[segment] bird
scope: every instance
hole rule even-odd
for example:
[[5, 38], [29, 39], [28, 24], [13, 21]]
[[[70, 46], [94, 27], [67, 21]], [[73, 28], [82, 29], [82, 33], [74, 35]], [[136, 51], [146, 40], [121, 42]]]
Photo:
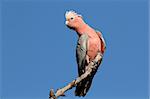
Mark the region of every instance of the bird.
[[[81, 14], [79, 14], [73, 10], [70, 10], [65, 12], [65, 23], [68, 28], [73, 30], [77, 33], [78, 37], [78, 39], [76, 49], [76, 59], [78, 66], [78, 76], [80, 76], [85, 73], [86, 70], [89, 63], [94, 60], [94, 59], [98, 53], [102, 53], [100, 54], [103, 55], [105, 51], [106, 47], [105, 41], [103, 37], [102, 32], [99, 31], [93, 28], [85, 22]], [[96, 73], [98, 68], [91, 74], [91, 75], [84, 79], [80, 82], [77, 85], [75, 91], [75, 96], [80, 96], [84, 97], [86, 95], [90, 88], [92, 83], [93, 78]], [[96, 65], [100, 65], [100, 62], [99, 64]]]

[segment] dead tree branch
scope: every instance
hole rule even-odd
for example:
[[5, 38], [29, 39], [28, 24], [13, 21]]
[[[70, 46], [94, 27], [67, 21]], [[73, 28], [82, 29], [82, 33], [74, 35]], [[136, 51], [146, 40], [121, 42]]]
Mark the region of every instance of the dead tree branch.
[[74, 80], [64, 87], [57, 90], [55, 94], [53, 89], [50, 90], [49, 99], [56, 99], [60, 96], [65, 96], [64, 93], [69, 90], [76, 86], [77, 84], [90, 75], [96, 70], [98, 70], [96, 69], [100, 66], [95, 64], [100, 64], [101, 60], [102, 60], [102, 56], [101, 53], [98, 53], [94, 60], [88, 64], [90, 65], [87, 66], [87, 68], [84, 74], [83, 74], [79, 77]]

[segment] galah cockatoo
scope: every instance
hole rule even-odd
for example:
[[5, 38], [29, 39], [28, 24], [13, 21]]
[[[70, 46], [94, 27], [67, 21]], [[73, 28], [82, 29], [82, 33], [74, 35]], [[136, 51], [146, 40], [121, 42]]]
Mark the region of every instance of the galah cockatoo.
[[[81, 76], [84, 72], [85, 74], [86, 67], [96, 56], [98, 53], [99, 51], [103, 56], [106, 47], [104, 39], [101, 33], [102, 32], [97, 31], [84, 22], [82, 16], [74, 11], [68, 11], [65, 13], [65, 17], [66, 19], [65, 24], [71, 29], [75, 30], [77, 33], [79, 38], [78, 39], [76, 50], [76, 56], [78, 67], [78, 76]], [[85, 96], [89, 89], [91, 85], [92, 81], [93, 78], [97, 70], [96, 69], [95, 73], [94, 73], [83, 80], [78, 84], [77, 84], [75, 92], [76, 97], [77, 96]], [[101, 64], [96, 64], [99, 65]]]

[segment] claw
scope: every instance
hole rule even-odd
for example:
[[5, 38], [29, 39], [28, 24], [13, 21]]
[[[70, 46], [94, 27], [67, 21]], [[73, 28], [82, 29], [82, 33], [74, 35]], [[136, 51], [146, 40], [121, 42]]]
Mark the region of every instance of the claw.
[[89, 64], [90, 60], [89, 61], [89, 56], [87, 54], [86, 57], [87, 64]]

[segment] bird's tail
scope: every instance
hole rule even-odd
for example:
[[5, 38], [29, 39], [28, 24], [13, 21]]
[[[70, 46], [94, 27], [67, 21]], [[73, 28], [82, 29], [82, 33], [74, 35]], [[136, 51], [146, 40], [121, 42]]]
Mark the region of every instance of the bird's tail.
[[[84, 97], [86, 95], [90, 88], [92, 83], [92, 79], [93, 81], [94, 76], [96, 73], [102, 61], [102, 59], [98, 61], [95, 65], [97, 65], [96, 68], [93, 69], [90, 75], [89, 75], [79, 83], [78, 83], [76, 87], [75, 94], [77, 96], [83, 96]], [[81, 75], [80, 74], [80, 76], [81, 76]]]
[[95, 68], [89, 76], [84, 79], [79, 83], [78, 83], [76, 87], [75, 94], [77, 96], [83, 96], [84, 97], [86, 95], [90, 88], [92, 83], [92, 81], [94, 77], [94, 76], [96, 73], [98, 69], [101, 62], [101, 61], [96, 65], [98, 65], [97, 68]]
[[82, 81], [78, 84], [77, 84], [75, 92], [76, 97], [77, 96], [83, 96], [84, 97], [86, 95], [90, 88], [92, 83], [92, 79], [94, 78], [88, 77]]
[[[98, 69], [98, 67], [94, 70], [93, 71], [91, 74], [92, 75], [90, 75], [86, 78], [82, 80], [79, 84], [77, 84], [75, 92], [76, 97], [77, 96], [83, 96], [84, 97], [86, 95], [90, 88], [92, 83], [92, 81], [94, 77], [94, 76], [96, 73]], [[98, 65], [99, 65], [99, 64], [98, 63]]]

